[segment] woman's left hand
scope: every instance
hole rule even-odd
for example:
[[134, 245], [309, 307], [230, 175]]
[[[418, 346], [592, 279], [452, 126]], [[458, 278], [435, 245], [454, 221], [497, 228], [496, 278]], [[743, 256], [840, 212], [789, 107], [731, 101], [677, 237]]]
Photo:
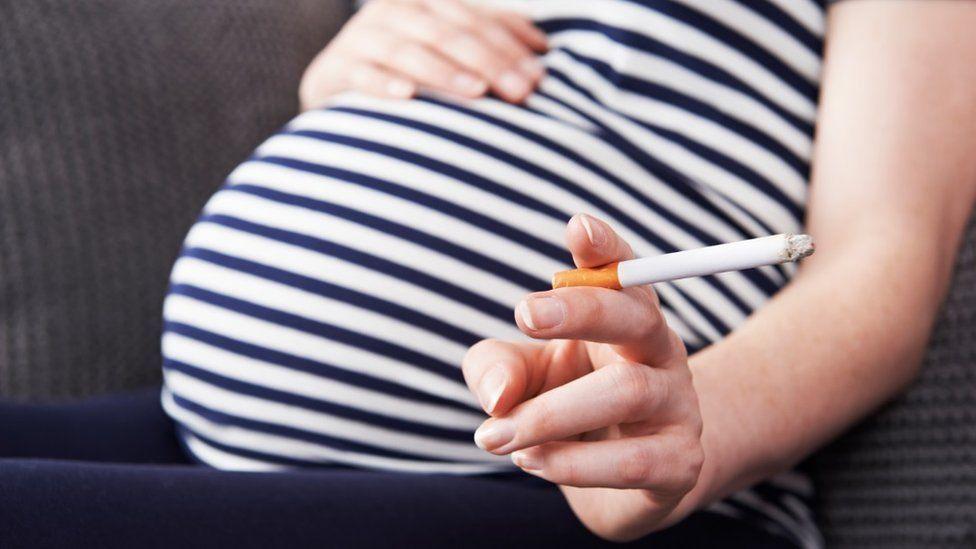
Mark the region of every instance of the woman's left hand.
[[[595, 533], [611, 539], [631, 539], [672, 523], [691, 510], [680, 504], [697, 484], [704, 460], [701, 415], [684, 344], [665, 322], [655, 292], [648, 286], [619, 291], [588, 287], [572, 287], [531, 294], [517, 306], [515, 318], [522, 332], [547, 343], [513, 343], [487, 339], [470, 348], [463, 365], [466, 382], [491, 417], [475, 432], [476, 444], [493, 454], [510, 454], [514, 463], [527, 472], [561, 485], [579, 518]], [[591, 267], [633, 258], [631, 248], [605, 223], [587, 215], [576, 215], [567, 226], [567, 242], [578, 267]], [[597, 490], [593, 488], [630, 489], [624, 490]]]

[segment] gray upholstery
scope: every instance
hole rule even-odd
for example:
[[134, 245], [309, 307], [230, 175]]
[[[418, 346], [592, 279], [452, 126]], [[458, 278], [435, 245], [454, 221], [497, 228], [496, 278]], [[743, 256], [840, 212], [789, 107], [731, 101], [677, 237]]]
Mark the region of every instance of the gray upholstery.
[[976, 547], [976, 217], [968, 228], [957, 265], [954, 281], [934, 331], [920, 378], [908, 392], [819, 454], [812, 462], [821, 498], [820, 511], [832, 547], [871, 548]]
[[85, 0], [0, 0], [0, 395], [39, 398], [73, 397], [158, 383], [160, 373], [159, 340], [162, 299], [169, 270], [183, 236], [202, 205], [230, 169], [246, 157], [255, 145], [297, 112], [297, 85], [304, 67], [348, 15], [346, 0]]
[[[347, 4], [341, 0], [87, 0], [0, 0], [0, 396], [30, 398], [74, 397], [147, 385], [158, 381], [160, 305], [169, 268], [182, 237], [202, 203], [229, 170], [263, 138], [297, 110], [295, 92], [302, 69], [345, 16]], [[830, 547], [976, 547], [976, 224], [970, 228], [954, 285], [935, 332], [922, 377], [910, 392], [811, 461], [821, 493], [821, 510]]]

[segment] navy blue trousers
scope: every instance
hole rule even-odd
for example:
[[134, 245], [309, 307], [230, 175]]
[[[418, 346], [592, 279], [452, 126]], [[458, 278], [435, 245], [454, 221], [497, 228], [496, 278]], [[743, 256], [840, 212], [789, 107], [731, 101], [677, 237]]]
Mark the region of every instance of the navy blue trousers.
[[[524, 475], [492, 478], [430, 476], [338, 469], [327, 469], [282, 473], [239, 473], [218, 471], [189, 463], [175, 436], [173, 426], [160, 407], [156, 390], [131, 395], [100, 398], [72, 404], [46, 405], [0, 403], [0, 547], [502, 547], [598, 547], [609, 546], [582, 528], [555, 487]], [[633, 545], [658, 548], [733, 547], [793, 547], [790, 543], [737, 521], [709, 513], [698, 513], [676, 526], [643, 539]]]

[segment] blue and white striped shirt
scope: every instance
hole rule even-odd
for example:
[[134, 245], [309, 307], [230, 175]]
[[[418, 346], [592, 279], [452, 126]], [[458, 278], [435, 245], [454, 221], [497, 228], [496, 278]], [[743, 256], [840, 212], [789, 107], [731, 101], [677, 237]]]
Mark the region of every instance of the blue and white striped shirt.
[[[516, 0], [496, 3], [528, 12], [549, 37], [551, 49], [542, 59], [549, 73], [525, 105], [517, 106], [489, 98], [464, 102], [429, 96], [407, 101], [388, 101], [351, 94], [293, 120], [228, 177], [187, 237], [165, 305], [163, 402], [197, 460], [222, 469], [273, 470], [298, 466], [344, 466], [431, 473], [480, 474], [512, 469], [511, 461], [478, 450], [471, 435], [485, 417], [462, 381], [459, 365], [468, 347], [482, 338], [525, 339], [513, 324], [513, 307], [526, 293], [547, 289], [550, 275], [572, 264], [562, 242], [566, 220], [582, 210], [607, 220], [644, 256], [802, 229], [817, 101], [824, 20], [823, 6], [810, 0]], [[655, 285], [667, 319], [692, 352], [723, 338], [788, 282], [794, 268], [777, 266]], [[710, 510], [757, 522], [807, 548], [822, 545], [810, 513], [811, 486], [806, 477], [790, 472], [714, 505]]]

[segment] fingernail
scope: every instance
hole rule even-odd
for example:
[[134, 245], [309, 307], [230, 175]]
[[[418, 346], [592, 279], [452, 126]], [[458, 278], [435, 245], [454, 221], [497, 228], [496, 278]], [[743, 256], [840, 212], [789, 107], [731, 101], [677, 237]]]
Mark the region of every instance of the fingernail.
[[505, 419], [501, 420], [495, 419], [490, 419], [480, 426], [474, 436], [474, 440], [477, 446], [486, 451], [492, 451], [508, 443], [513, 439], [515, 434], [513, 421]]
[[412, 83], [404, 80], [392, 80], [387, 85], [387, 92], [391, 95], [397, 97], [409, 97], [413, 95], [414, 91], [414, 87]]
[[524, 323], [532, 330], [540, 330], [552, 328], [557, 326], [563, 322], [565, 315], [564, 307], [561, 301], [555, 298], [549, 297], [539, 297], [523, 300], [518, 307], [519, 313]]
[[514, 71], [506, 71], [499, 76], [496, 84], [505, 95], [513, 97], [522, 97], [528, 90], [529, 84], [524, 78]]
[[466, 73], [459, 73], [452, 79], [452, 85], [460, 94], [481, 95], [487, 90], [487, 84], [484, 80]]
[[588, 239], [593, 247], [599, 247], [606, 242], [606, 235], [602, 226], [594, 221], [592, 217], [586, 214], [580, 214], [580, 221], [587, 235]]
[[531, 57], [523, 59], [519, 63], [519, 70], [529, 78], [534, 79], [538, 78], [544, 71], [542, 63], [535, 58]]
[[540, 471], [543, 467], [542, 459], [531, 450], [521, 450], [512, 453], [510, 457], [513, 463], [520, 468], [529, 471]]
[[497, 405], [505, 389], [508, 376], [503, 367], [499, 365], [494, 367], [485, 374], [479, 385], [479, 397], [482, 407], [487, 413], [491, 414]]

